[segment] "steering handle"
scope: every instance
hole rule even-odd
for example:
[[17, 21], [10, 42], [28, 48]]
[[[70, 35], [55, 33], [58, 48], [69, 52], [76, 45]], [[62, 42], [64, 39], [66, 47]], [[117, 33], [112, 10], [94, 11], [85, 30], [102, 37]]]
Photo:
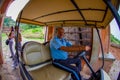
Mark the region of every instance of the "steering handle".
[[88, 53], [85, 51], [82, 52], [78, 55], [83, 58], [87, 65], [91, 71], [93, 76], [96, 77], [97, 76], [92, 67], [87, 59], [85, 55]]
[[82, 57], [88, 53], [85, 51], [81, 51], [83, 52], [79, 53], [79, 56]]

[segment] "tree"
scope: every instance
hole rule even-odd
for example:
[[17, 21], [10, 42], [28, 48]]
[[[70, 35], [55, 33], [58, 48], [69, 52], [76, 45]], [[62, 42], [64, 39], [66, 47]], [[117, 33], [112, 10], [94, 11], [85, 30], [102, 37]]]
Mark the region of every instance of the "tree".
[[3, 27], [4, 26], [10, 27], [15, 25], [15, 21], [13, 21], [10, 17], [7, 17], [5, 18], [4, 19]]

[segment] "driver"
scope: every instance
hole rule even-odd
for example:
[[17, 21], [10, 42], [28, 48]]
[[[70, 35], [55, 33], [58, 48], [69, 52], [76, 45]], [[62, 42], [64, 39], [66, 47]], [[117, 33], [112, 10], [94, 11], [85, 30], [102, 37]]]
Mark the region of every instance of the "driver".
[[[68, 52], [82, 51], [83, 50], [89, 51], [90, 49], [90, 47], [88, 46], [84, 46], [72, 45], [72, 43], [68, 41], [64, 38], [63, 39], [64, 33], [64, 29], [62, 27], [58, 27], [60, 28], [57, 28], [57, 35], [50, 41], [50, 45], [51, 55], [53, 60], [53, 64], [58, 67], [63, 69], [71, 73], [72, 74], [72, 78], [75, 80], [81, 80], [81, 74], [80, 76], [81, 66], [81, 62], [79, 57], [73, 58], [69, 58], [68, 56]], [[75, 64], [76, 66], [71, 65], [71, 64]]]

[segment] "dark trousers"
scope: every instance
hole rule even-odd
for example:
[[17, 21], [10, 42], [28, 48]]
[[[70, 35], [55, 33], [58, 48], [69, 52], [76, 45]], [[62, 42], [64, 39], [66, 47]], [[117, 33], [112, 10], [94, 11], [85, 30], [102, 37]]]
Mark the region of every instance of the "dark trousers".
[[[67, 58], [69, 59], [61, 60], [53, 60], [53, 65], [54, 65], [67, 71], [71, 73], [72, 73], [72, 78], [73, 76], [74, 80], [81, 80], [80, 72], [81, 70], [81, 62], [79, 58]], [[72, 64], [76, 64], [76, 66], [70, 65]]]

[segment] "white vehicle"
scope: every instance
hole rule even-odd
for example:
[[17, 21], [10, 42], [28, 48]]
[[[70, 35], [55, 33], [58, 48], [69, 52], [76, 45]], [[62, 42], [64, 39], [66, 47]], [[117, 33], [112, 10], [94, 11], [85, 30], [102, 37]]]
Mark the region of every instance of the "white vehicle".
[[[56, 27], [64, 27], [66, 34], [71, 34], [69, 35], [76, 33], [79, 38], [75, 39], [71, 39], [68, 37], [69, 40], [73, 41], [73, 43], [75, 43], [76, 39], [79, 44], [80, 45], [84, 45], [88, 44], [91, 45], [92, 49], [87, 56], [89, 57], [87, 60], [86, 56], [86, 52], [81, 52], [81, 56], [86, 63], [89, 68], [91, 72], [91, 76], [88, 80], [111, 80], [107, 73], [103, 70], [104, 62], [104, 55], [101, 38], [100, 37], [99, 30], [102, 30], [110, 26], [108, 26], [108, 25], [113, 18], [115, 18], [118, 24], [120, 30], [120, 17], [117, 12], [118, 8], [120, 5], [120, 1], [118, 0], [30, 0], [27, 5], [23, 8], [17, 19], [18, 23], [17, 25], [16, 23], [16, 27], [19, 27], [19, 23], [25, 23], [38, 25], [45, 26], [46, 28], [46, 33], [45, 42], [49, 42], [47, 43], [40, 43], [32, 41], [28, 42], [23, 45], [22, 52], [21, 51], [22, 56], [19, 56], [19, 64], [20, 72], [22, 76], [23, 80], [71, 80], [71, 74], [68, 72], [57, 68], [52, 65], [52, 61], [51, 59], [49, 47], [49, 43], [50, 39], [54, 36]], [[93, 55], [97, 54], [99, 54], [99, 50], [100, 46], [101, 48], [103, 63], [97, 71], [94, 71], [90, 63], [94, 63], [94, 61], [98, 58]], [[75, 29], [73, 28], [78, 29], [75, 31], [71, 29]], [[8, 1], [6, 0], [1, 0], [4, 1]], [[86, 35], [83, 34], [87, 33], [86, 34]]]

